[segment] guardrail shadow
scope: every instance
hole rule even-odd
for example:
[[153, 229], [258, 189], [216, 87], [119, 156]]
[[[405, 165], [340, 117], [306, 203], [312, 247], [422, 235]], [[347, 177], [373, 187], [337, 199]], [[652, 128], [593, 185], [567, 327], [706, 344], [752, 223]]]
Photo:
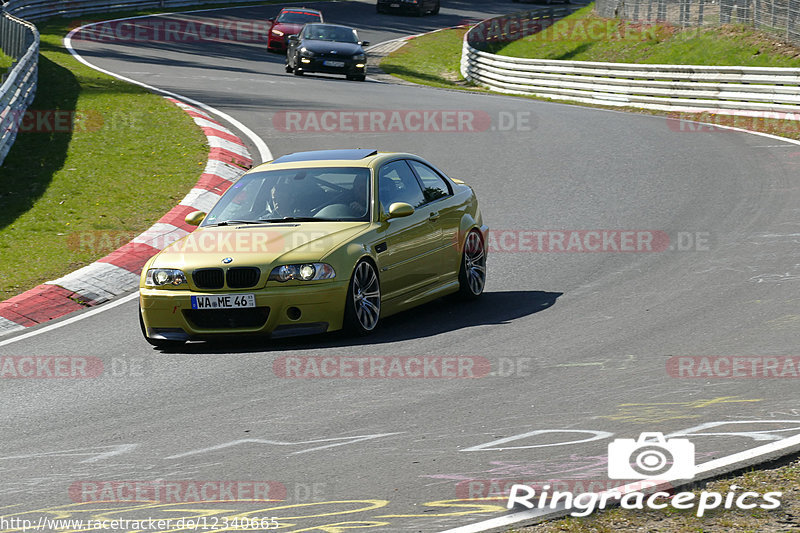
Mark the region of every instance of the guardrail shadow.
[[[38, 69], [38, 92], [23, 121], [15, 142], [0, 169], [0, 229], [7, 227], [32, 207], [46, 192], [55, 173], [64, 166], [72, 135], [72, 131], [37, 131], [36, 110], [75, 110], [80, 90], [79, 82], [69, 70], [40, 55]], [[45, 50], [49, 47], [43, 41], [40, 45], [40, 50]]]

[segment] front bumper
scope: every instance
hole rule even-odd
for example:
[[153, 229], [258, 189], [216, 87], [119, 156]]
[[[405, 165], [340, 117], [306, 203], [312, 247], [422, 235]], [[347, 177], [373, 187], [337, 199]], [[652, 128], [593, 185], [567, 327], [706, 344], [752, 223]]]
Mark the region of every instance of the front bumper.
[[[316, 57], [306, 58], [301, 57], [297, 64], [300, 70], [304, 72], [315, 73], [343, 74], [346, 75], [365, 75], [367, 70], [366, 59], [362, 61], [357, 61], [352, 59], [332, 58], [328, 57], [320, 58]], [[326, 65], [325, 62], [336, 61], [343, 62], [344, 66], [334, 66]], [[305, 59], [309, 61], [308, 63], [302, 61]], [[358, 67], [359, 63], [363, 66]]]
[[405, 13], [418, 13], [420, 9], [420, 4], [409, 3], [398, 0], [390, 0], [392, 1], [378, 2], [378, 6], [379, 6], [381, 10], [388, 11], [392, 10]]
[[[254, 290], [202, 292], [187, 290], [140, 288], [140, 303], [144, 325], [148, 337], [155, 339], [174, 340], [186, 340], [203, 339], [233, 335], [263, 335], [277, 337], [319, 333], [341, 329], [349, 280], [301, 284], [279, 285], [268, 283], [264, 289]], [[192, 310], [191, 296], [222, 294], [255, 293], [256, 308], [228, 310]]]
[[287, 34], [281, 37], [272, 35], [269, 35], [267, 44], [268, 50], [280, 52], [286, 52], [287, 48], [287, 41], [286, 43]]

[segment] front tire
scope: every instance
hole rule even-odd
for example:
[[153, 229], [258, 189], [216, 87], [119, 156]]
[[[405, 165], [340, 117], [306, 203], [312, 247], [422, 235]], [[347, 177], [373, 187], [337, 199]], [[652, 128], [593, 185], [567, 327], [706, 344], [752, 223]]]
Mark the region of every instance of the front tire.
[[361, 336], [368, 335], [377, 328], [380, 319], [381, 301], [380, 283], [375, 266], [369, 260], [362, 260], [357, 263], [352, 274], [347, 294], [344, 319], [344, 326], [347, 331]]
[[464, 246], [459, 274], [458, 278], [459, 282], [459, 295], [463, 298], [469, 300], [478, 298], [484, 290], [486, 278], [486, 259], [485, 244], [481, 235], [478, 231], [472, 229], [467, 236]]
[[435, 7], [431, 13], [434, 15], [435, 15], [439, 14], [440, 10], [440, 0], [437, 0]]

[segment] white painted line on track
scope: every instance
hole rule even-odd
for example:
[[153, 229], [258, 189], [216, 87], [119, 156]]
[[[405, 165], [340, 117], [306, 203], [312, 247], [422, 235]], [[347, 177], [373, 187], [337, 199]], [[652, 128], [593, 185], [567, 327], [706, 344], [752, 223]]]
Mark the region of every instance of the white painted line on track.
[[59, 322], [53, 323], [36, 330], [0, 342], [0, 347], [23, 340], [63, 327], [90, 317], [101, 312], [111, 309], [138, 298], [138, 291], [106, 304], [103, 304], [79, 315], [73, 317]]
[[[236, 128], [253, 143], [258, 151], [262, 163], [273, 159], [272, 154], [265, 142], [249, 128], [233, 117], [207, 104], [179, 94], [152, 86], [107, 70], [97, 66], [82, 57], [72, 46], [72, 37], [78, 32], [90, 27], [102, 24], [143, 18], [175, 15], [175, 13], [162, 13], [158, 14], [121, 18], [87, 24], [71, 30], [63, 41], [66, 48], [79, 62], [95, 70], [129, 83], [137, 85], [159, 94], [177, 99], [201, 108], [221, 118]], [[211, 11], [231, 9], [231, 7], [184, 12], [182, 13], [191, 13]]]
[[[776, 453], [800, 447], [800, 433], [780, 440], [697, 465], [695, 471], [695, 479], [702, 474], [711, 474], [718, 471], [722, 474], [724, 470], [738, 463], [752, 460], [764, 456], [770, 456], [774, 459]], [[542, 521], [561, 517], [569, 513], [563, 506], [555, 509], [532, 509], [502, 516], [468, 525], [446, 530], [440, 533], [476, 533], [505, 530], [506, 528], [536, 519]], [[634, 484], [611, 488], [604, 492], [608, 493], [616, 491], [623, 495], [641, 490], [641, 483]], [[676, 480], [665, 480], [661, 478], [643, 479], [642, 482], [653, 481], [663, 484]], [[690, 484], [694, 480], [688, 480], [685, 484]], [[741, 467], [750, 466], [749, 462]], [[676, 487], [681, 485], [672, 485]]]

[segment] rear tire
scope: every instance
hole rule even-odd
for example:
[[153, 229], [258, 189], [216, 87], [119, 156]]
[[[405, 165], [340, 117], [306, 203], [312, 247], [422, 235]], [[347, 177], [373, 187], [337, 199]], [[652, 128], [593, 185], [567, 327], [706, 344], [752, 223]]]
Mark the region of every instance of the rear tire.
[[468, 234], [465, 240], [460, 269], [458, 278], [459, 282], [459, 289], [458, 294], [462, 299], [471, 300], [478, 298], [484, 290], [486, 278], [486, 259], [485, 244], [481, 235], [478, 231], [472, 230]]
[[361, 336], [368, 335], [376, 329], [380, 318], [381, 298], [379, 277], [376, 269], [372, 262], [365, 260], [361, 260], [356, 265], [353, 271], [347, 293], [344, 318], [344, 329], [353, 334]]
[[437, 0], [436, 5], [434, 9], [431, 13], [434, 15], [435, 15], [439, 14], [440, 10], [440, 2], [441, 1]]

